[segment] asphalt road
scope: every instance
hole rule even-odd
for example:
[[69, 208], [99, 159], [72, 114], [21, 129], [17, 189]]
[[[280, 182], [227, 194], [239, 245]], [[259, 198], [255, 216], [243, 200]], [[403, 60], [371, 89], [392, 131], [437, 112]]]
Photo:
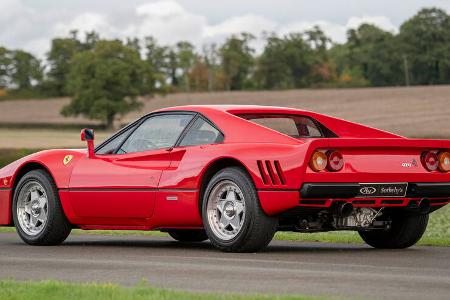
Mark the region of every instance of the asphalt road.
[[273, 241], [265, 252], [253, 254], [232, 254], [222, 253], [212, 248], [208, 242], [184, 245], [165, 238], [134, 236], [73, 235], [62, 245], [54, 247], [34, 247], [25, 245], [15, 234], [0, 234], [0, 278], [31, 279], [35, 280], [50, 279], [81, 282], [111, 282], [128, 286], [137, 284], [143, 279], [153, 286], [185, 290], [240, 293], [299, 294], [375, 299], [449, 299], [450, 291], [450, 248], [436, 247], [415, 247], [404, 250], [376, 250], [363, 245], [351, 245]]

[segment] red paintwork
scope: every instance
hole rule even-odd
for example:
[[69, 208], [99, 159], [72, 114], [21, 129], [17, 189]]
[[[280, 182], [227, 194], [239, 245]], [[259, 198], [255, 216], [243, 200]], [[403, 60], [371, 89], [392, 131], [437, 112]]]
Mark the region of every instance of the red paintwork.
[[[31, 164], [39, 165], [47, 170], [54, 178], [65, 214], [72, 223], [84, 229], [141, 229], [146, 230], [160, 228], [201, 228], [202, 224], [199, 208], [199, 201], [202, 179], [209, 167], [219, 160], [230, 159], [244, 166], [254, 182], [263, 210], [272, 216], [297, 206], [312, 206], [301, 202], [299, 190], [303, 182], [450, 182], [450, 173], [428, 172], [419, 161], [422, 151], [438, 149], [450, 150], [450, 141], [409, 139], [376, 129], [312, 112], [276, 107], [244, 106], [187, 106], [163, 109], [159, 112], [184, 110], [198, 112], [211, 120], [225, 135], [225, 141], [219, 144], [173, 148], [121, 155], [94, 155], [89, 159], [86, 150], [48, 150], [28, 156], [0, 169], [0, 224], [10, 224], [12, 192], [21, 171]], [[241, 113], [284, 113], [308, 116], [316, 120], [337, 134], [339, 138], [307, 139], [295, 139], [235, 116]], [[345, 162], [343, 169], [337, 172], [315, 172], [310, 169], [308, 162], [314, 150], [337, 150], [343, 155]], [[394, 204], [381, 204], [381, 199], [375, 199], [374, 207], [387, 206], [406, 206], [410, 199], [401, 198], [402, 202]], [[417, 167], [405, 169], [400, 164], [414, 160], [419, 162]], [[73, 158], [67, 165], [63, 165], [63, 157], [73, 154]], [[280, 177], [275, 176], [272, 184], [269, 173], [277, 174], [277, 167], [281, 172]], [[331, 205], [332, 199], [327, 199], [323, 205], [314, 205], [326, 207]], [[438, 205], [448, 203], [447, 199]]]

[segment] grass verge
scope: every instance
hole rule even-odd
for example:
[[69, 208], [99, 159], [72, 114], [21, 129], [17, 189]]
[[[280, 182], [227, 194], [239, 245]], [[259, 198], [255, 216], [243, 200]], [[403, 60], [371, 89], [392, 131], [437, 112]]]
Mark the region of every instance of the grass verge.
[[230, 299], [243, 300], [266, 299], [291, 300], [326, 299], [322, 297], [296, 296], [274, 296], [252, 295], [242, 295], [198, 293], [179, 291], [151, 287], [144, 283], [142, 283], [134, 287], [128, 288], [112, 284], [82, 283], [68, 283], [57, 281], [43, 281], [39, 282], [27, 281], [22, 282], [11, 280], [2, 280], [0, 283], [0, 299], [5, 300], [23, 300], [21, 299], [46, 300], [60, 299], [75, 300], [93, 299], [98, 300], [112, 300], [116, 299], [125, 300], [131, 299], [136, 300], [145, 299], [160, 300], [183, 299], [188, 300], [192, 299], [207, 300], [226, 300]]
[[[447, 206], [430, 214], [430, 219], [427, 230], [422, 238], [418, 243], [418, 245], [427, 246], [441, 246], [450, 247], [450, 206]], [[278, 232], [275, 236], [275, 240], [294, 241], [318, 242], [339, 243], [350, 243], [357, 244], [364, 243], [357, 233], [358, 232], [346, 231], [341, 231], [339, 232], [303, 233], [285, 232]], [[110, 230], [100, 231], [96, 230], [90, 231], [75, 229], [72, 234], [92, 234], [115, 235], [129, 235], [168, 236], [167, 234], [157, 231], [116, 231]], [[11, 227], [0, 227], [0, 232], [15, 232], [15, 229]]]

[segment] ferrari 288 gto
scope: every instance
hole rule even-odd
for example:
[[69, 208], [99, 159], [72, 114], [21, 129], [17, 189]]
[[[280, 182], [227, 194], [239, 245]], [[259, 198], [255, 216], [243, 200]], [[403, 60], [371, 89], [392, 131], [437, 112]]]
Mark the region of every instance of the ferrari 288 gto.
[[450, 140], [411, 139], [351, 122], [307, 111], [277, 107], [225, 106], [187, 106], [162, 109], [146, 115], [120, 130], [95, 148], [92, 129], [83, 129], [80, 136], [87, 144], [87, 149], [72, 150], [62, 149], [41, 151], [18, 160], [0, 169], [0, 225], [15, 226], [22, 240], [31, 245], [55, 245], [63, 242], [74, 227], [89, 230], [159, 230], [182, 242], [197, 242], [208, 240], [218, 249], [231, 252], [254, 252], [266, 247], [277, 231], [312, 232], [347, 230], [357, 231], [366, 243], [376, 248], [405, 248], [414, 245], [426, 230], [429, 214], [450, 202]]

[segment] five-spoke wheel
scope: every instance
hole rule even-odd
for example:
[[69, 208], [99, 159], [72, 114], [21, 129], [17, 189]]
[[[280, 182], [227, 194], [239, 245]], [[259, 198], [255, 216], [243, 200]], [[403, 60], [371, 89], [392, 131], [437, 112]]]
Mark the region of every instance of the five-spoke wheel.
[[22, 240], [31, 245], [55, 245], [64, 241], [70, 233], [71, 229], [71, 225], [66, 218], [62, 209], [56, 185], [50, 175], [45, 170], [34, 170], [24, 175], [19, 181], [15, 189], [13, 204], [13, 217], [15, 226], [18, 233]]
[[34, 236], [40, 233], [44, 228], [47, 222], [48, 212], [48, 199], [44, 187], [37, 181], [32, 180], [26, 183], [20, 190], [17, 201], [17, 216], [20, 227], [25, 233], [31, 236]]
[[203, 221], [206, 233], [213, 245], [222, 250], [233, 252], [252, 252], [257, 251], [265, 247], [271, 240], [277, 228], [278, 223], [276, 218], [268, 216], [264, 213], [260, 205], [256, 190], [251, 179], [244, 169], [236, 167], [230, 167], [222, 170], [213, 176], [208, 185], [204, 195], [202, 210]]

